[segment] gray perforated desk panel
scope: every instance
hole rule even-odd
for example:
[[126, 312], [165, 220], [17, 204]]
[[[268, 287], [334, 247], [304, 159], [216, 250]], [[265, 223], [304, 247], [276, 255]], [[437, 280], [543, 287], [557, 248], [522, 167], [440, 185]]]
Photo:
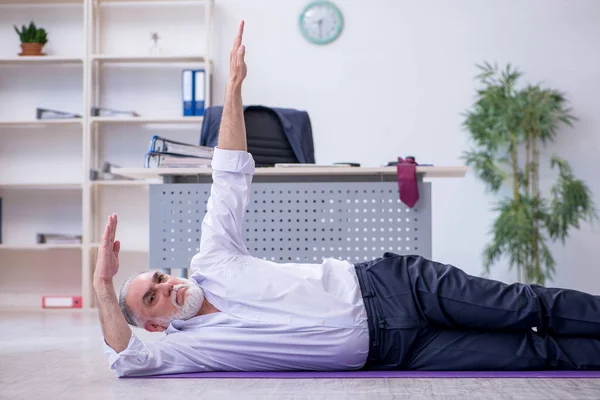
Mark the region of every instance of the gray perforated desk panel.
[[[356, 262], [377, 258], [387, 251], [399, 254], [418, 254], [431, 258], [431, 184], [419, 181], [420, 199], [413, 209], [409, 208], [399, 200], [398, 185], [394, 177], [376, 176], [300, 176], [288, 177], [254, 176], [250, 199], [244, 218], [243, 235], [247, 248], [253, 256], [279, 262], [320, 263], [324, 258], [331, 257]], [[150, 185], [149, 219], [150, 231], [149, 255], [150, 269], [188, 269], [192, 257], [199, 251], [202, 220], [205, 214], [212, 180], [210, 176], [181, 176], [164, 180], [178, 182]]]

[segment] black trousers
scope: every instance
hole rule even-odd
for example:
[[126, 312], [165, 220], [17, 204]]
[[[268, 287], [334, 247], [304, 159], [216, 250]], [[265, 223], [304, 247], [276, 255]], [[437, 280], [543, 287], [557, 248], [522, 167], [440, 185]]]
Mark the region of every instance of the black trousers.
[[419, 256], [404, 256], [386, 252], [382, 258], [355, 265], [368, 316], [371, 345], [365, 369], [448, 370], [533, 370], [556, 369], [600, 369], [600, 297], [578, 291], [521, 284], [508, 284], [469, 275], [454, 266], [431, 261]]

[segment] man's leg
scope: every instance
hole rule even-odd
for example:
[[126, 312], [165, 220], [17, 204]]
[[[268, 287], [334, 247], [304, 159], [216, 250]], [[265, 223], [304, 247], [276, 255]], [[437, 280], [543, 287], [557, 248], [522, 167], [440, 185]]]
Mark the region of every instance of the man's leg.
[[392, 255], [393, 267], [409, 281], [413, 300], [420, 315], [429, 325], [460, 329], [475, 329], [487, 331], [526, 331], [535, 328], [538, 332], [556, 335], [587, 336], [600, 338], [600, 297], [578, 291], [521, 284], [508, 284], [497, 281], [469, 275], [454, 266], [431, 261], [418, 256], [404, 256]]
[[545, 370], [549, 369], [576, 370], [580, 369], [593, 370], [600, 370], [600, 338], [555, 337], [540, 335], [532, 331], [519, 333], [448, 330], [440, 329], [428, 329], [419, 339], [403, 368], [411, 370]]

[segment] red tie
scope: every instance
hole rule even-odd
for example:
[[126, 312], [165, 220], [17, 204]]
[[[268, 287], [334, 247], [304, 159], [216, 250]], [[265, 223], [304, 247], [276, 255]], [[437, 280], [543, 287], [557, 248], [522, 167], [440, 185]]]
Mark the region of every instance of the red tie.
[[414, 157], [408, 157], [404, 160], [400, 157], [398, 157], [397, 172], [398, 183], [400, 199], [406, 205], [411, 208], [416, 204], [419, 198], [416, 175], [416, 163]]

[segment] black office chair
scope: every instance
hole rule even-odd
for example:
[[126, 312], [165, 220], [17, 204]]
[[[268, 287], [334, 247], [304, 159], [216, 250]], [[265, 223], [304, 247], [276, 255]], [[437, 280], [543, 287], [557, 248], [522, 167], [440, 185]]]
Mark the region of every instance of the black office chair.
[[[293, 109], [273, 108], [260, 105], [244, 106], [244, 115], [246, 130], [248, 150], [253, 156], [256, 167], [268, 167], [278, 163], [315, 163], [311, 123], [307, 112]], [[223, 108], [222, 106], [213, 106], [206, 108], [199, 142], [201, 146], [213, 147], [217, 146]]]
[[256, 167], [270, 167], [277, 163], [298, 163], [299, 161], [291, 147], [289, 142], [284, 132], [281, 122], [273, 110], [265, 107], [251, 107], [245, 109], [244, 114], [247, 139], [248, 152], [252, 154]]

